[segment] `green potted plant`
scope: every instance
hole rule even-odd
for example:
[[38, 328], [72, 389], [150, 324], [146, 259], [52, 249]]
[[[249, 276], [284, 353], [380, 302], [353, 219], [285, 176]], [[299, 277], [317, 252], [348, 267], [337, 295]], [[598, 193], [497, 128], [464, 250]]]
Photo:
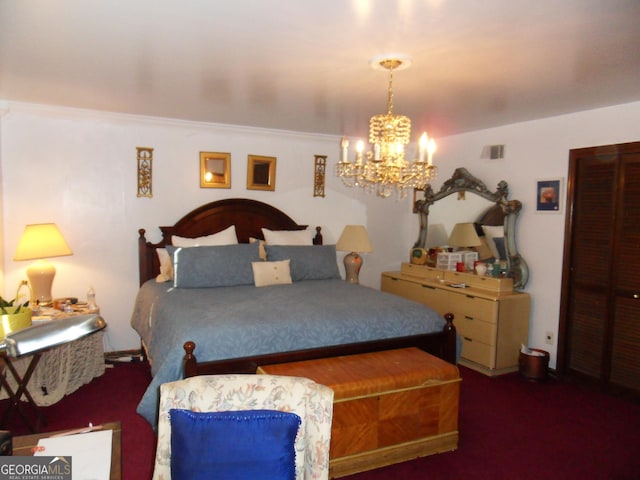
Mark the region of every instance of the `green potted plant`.
[[32, 322], [32, 311], [28, 305], [28, 301], [25, 303], [16, 302], [16, 298], [20, 299], [19, 293], [22, 286], [28, 285], [26, 281], [22, 281], [18, 287], [15, 300], [8, 301], [0, 296], [0, 338], [4, 338], [9, 333], [31, 326]]

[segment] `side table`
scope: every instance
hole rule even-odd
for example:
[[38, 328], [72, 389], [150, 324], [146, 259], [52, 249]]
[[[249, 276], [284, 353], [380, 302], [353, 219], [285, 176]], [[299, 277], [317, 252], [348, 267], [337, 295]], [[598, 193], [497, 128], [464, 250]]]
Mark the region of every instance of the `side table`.
[[[104, 333], [102, 331], [53, 348], [42, 353], [39, 362], [28, 383], [28, 389], [38, 406], [49, 406], [55, 404], [65, 396], [74, 392], [83, 385], [104, 374], [105, 369], [103, 339]], [[86, 315], [89, 311], [80, 308], [72, 313], [65, 313], [58, 310], [48, 309], [46, 315], [33, 317], [33, 325], [51, 321], [55, 321], [72, 316]], [[32, 356], [28, 355], [12, 361], [19, 374], [24, 375], [31, 361]], [[12, 387], [18, 386], [13, 378], [7, 378]], [[2, 391], [0, 395], [0, 399], [7, 398], [6, 392]]]
[[[7, 421], [12, 409], [16, 409], [33, 431], [37, 431], [42, 420], [38, 407], [55, 403], [66, 394], [75, 390], [92, 379], [97, 368], [103, 374], [104, 368], [102, 341], [102, 331], [106, 326], [103, 319], [96, 314], [78, 314], [59, 319], [47, 321], [44, 325], [13, 332], [2, 341], [3, 349], [0, 359], [3, 364], [1, 375], [3, 389], [0, 393], [10, 400], [9, 407], [5, 413], [3, 423]], [[31, 427], [20, 404], [23, 396], [36, 412], [37, 420], [35, 428]], [[100, 364], [89, 361], [95, 350], [100, 351]], [[52, 389], [51, 396], [48, 388]]]

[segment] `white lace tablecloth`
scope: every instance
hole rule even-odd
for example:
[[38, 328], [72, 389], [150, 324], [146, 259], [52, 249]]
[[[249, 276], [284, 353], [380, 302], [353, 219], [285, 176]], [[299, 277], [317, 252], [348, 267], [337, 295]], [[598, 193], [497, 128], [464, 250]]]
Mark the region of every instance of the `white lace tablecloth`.
[[[43, 352], [39, 362], [28, 384], [28, 390], [39, 407], [55, 404], [65, 396], [74, 392], [83, 385], [89, 383], [93, 378], [101, 376], [105, 370], [103, 339], [103, 332], [101, 331]], [[21, 377], [23, 376], [33, 356], [26, 356], [11, 360]], [[13, 390], [17, 390], [17, 382], [3, 364], [1, 374], [6, 376]], [[9, 398], [3, 388], [0, 394], [0, 399]]]

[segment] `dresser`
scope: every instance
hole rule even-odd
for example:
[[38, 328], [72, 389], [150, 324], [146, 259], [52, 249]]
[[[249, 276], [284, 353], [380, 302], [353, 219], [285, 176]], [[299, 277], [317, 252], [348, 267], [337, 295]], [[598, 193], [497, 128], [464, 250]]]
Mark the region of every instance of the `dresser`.
[[[441, 314], [450, 313], [454, 314], [454, 324], [462, 340], [462, 349], [459, 363], [485, 374], [493, 376], [518, 370], [518, 358], [521, 344], [527, 345], [528, 338], [530, 307], [530, 297], [527, 293], [514, 291], [512, 280], [508, 278], [495, 278], [466, 273], [438, 269], [430, 267], [403, 263], [400, 271], [382, 273], [381, 290], [427, 305]], [[451, 286], [465, 284], [464, 288]]]

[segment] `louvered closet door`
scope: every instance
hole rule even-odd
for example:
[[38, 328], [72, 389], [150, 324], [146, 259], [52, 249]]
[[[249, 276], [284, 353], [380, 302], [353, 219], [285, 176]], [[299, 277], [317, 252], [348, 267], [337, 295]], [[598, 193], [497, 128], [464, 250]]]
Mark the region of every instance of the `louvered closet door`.
[[575, 150], [571, 150], [570, 171], [573, 191], [570, 208], [573, 215], [566, 241], [570, 242], [565, 250], [565, 266], [570, 265], [563, 281], [563, 330], [566, 337], [561, 339], [563, 348], [561, 373], [575, 373], [600, 381], [605, 387], [622, 388], [640, 395], [640, 142], [626, 144]]
[[576, 157], [574, 220], [571, 242], [572, 253], [570, 261], [571, 278], [568, 303], [568, 343], [567, 357], [569, 369], [599, 380], [604, 374], [602, 369], [605, 362], [610, 283], [610, 270], [613, 239], [615, 204], [611, 201], [615, 196], [616, 162], [615, 155], [595, 157], [587, 150], [582, 157]]
[[618, 213], [613, 277], [614, 287], [613, 326], [610, 383], [640, 391], [640, 153], [622, 154], [620, 161], [620, 188], [618, 194]]

